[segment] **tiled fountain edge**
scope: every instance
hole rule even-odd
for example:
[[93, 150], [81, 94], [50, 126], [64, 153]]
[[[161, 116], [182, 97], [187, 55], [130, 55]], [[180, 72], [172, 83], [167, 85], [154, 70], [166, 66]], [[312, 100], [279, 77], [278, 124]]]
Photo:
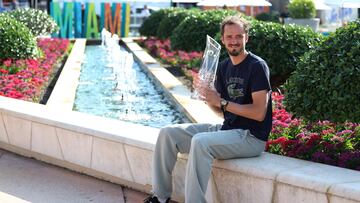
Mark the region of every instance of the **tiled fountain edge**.
[[[143, 126], [110, 119], [103, 118], [66, 110], [3, 97], [0, 97], [0, 148], [67, 168], [144, 191], [149, 192], [151, 181], [151, 165], [152, 153], [157, 136], [158, 129]], [[210, 185], [213, 189], [212, 198], [221, 202], [337, 202], [351, 203], [360, 202], [360, 176], [359, 172], [266, 153], [257, 158], [245, 159], [238, 159], [223, 161], [218, 160], [214, 163], [212, 180]], [[184, 174], [186, 162], [186, 155], [180, 155], [174, 174], [174, 199], [183, 200], [184, 180]], [[159, 76], [163, 76], [161, 67], [155, 66]], [[170, 91], [180, 86], [170, 84]], [[175, 97], [188, 96], [188, 91]], [[167, 81], [162, 81], [166, 88]], [[133, 43], [129, 46], [137, 47]]]

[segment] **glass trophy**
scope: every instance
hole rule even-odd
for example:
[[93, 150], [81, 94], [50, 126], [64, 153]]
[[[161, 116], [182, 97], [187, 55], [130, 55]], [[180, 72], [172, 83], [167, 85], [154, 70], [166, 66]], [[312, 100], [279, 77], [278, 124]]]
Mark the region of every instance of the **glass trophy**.
[[[214, 88], [214, 84], [216, 75], [220, 52], [221, 48], [221, 45], [212, 38], [211, 37], [207, 35], [207, 41], [205, 50], [203, 56], [201, 65], [199, 70], [198, 75], [200, 82], [207, 85], [211, 88]], [[194, 99], [200, 99], [200, 96], [198, 91], [195, 87], [195, 89], [191, 97]]]

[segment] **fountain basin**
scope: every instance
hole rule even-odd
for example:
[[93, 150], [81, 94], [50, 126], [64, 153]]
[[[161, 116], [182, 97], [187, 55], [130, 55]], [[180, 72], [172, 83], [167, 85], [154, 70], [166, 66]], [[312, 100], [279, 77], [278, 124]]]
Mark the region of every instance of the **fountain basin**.
[[116, 46], [117, 53], [105, 46], [99, 45], [87, 45], [85, 49], [85, 59], [82, 66], [73, 110], [100, 116], [117, 119], [159, 128], [167, 125], [179, 123], [190, 122], [185, 115], [179, 112], [172, 101], [168, 99], [161, 88], [156, 86], [139, 65], [136, 59], [134, 61], [132, 55], [126, 51], [124, 47]]

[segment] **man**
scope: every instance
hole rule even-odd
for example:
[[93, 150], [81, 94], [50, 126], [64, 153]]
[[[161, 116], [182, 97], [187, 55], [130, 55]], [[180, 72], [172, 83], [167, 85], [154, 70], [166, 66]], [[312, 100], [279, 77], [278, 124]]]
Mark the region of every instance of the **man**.
[[189, 153], [185, 181], [185, 203], [205, 203], [205, 194], [209, 177], [211, 173], [213, 159], [226, 159], [259, 156], [263, 151], [270, 132], [272, 123], [271, 90], [269, 79], [269, 70], [264, 60], [246, 50], [245, 46], [248, 40], [249, 24], [243, 19], [236, 16], [226, 17], [221, 26], [221, 40], [228, 52], [229, 58], [221, 62], [218, 67], [217, 78], [215, 84], [216, 91], [199, 82], [194, 82], [199, 91], [202, 99], [215, 111], [223, 114], [224, 120], [223, 125], [205, 124], [183, 124], [166, 127], [160, 130], [154, 154], [153, 167], [153, 195], [143, 202], [169, 202], [172, 191], [172, 173], [177, 157], [177, 153]]
[[17, 0], [12, 0], [10, 4], [11, 11], [12, 10], [14, 10], [19, 8], [19, 4]]
[[144, 5], [144, 6], [141, 12], [141, 16], [144, 18], [146, 18], [150, 16], [151, 15], [150, 11], [147, 6], [148, 5]]

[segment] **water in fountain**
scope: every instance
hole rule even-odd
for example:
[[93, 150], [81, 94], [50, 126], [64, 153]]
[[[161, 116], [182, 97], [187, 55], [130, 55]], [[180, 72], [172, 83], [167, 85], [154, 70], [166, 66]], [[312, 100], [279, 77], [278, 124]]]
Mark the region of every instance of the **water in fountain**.
[[171, 102], [164, 96], [159, 87], [156, 87], [134, 59], [132, 54], [127, 52], [123, 47], [119, 46], [119, 38], [115, 35], [111, 36], [109, 32], [102, 31], [102, 41], [101, 45], [95, 45], [87, 46], [85, 52], [86, 56], [83, 65], [75, 101], [74, 110], [101, 116], [119, 119], [151, 126], [154, 127], [162, 127], [166, 125], [177, 123], [189, 122], [187, 118], [176, 110]]
[[133, 112], [131, 112], [132, 107], [130, 106], [132, 102], [128, 102], [132, 99], [132, 95], [135, 91], [137, 87], [133, 79], [136, 77], [136, 71], [132, 68], [134, 61], [133, 54], [121, 49], [119, 42], [119, 38], [117, 34], [112, 35], [105, 29], [103, 29], [101, 35], [102, 33], [102, 43], [101, 43], [106, 50], [107, 67], [111, 67], [113, 71], [114, 77], [116, 81], [115, 90], [121, 92], [121, 96], [119, 99], [127, 105], [126, 114], [128, 116], [132, 116]]

